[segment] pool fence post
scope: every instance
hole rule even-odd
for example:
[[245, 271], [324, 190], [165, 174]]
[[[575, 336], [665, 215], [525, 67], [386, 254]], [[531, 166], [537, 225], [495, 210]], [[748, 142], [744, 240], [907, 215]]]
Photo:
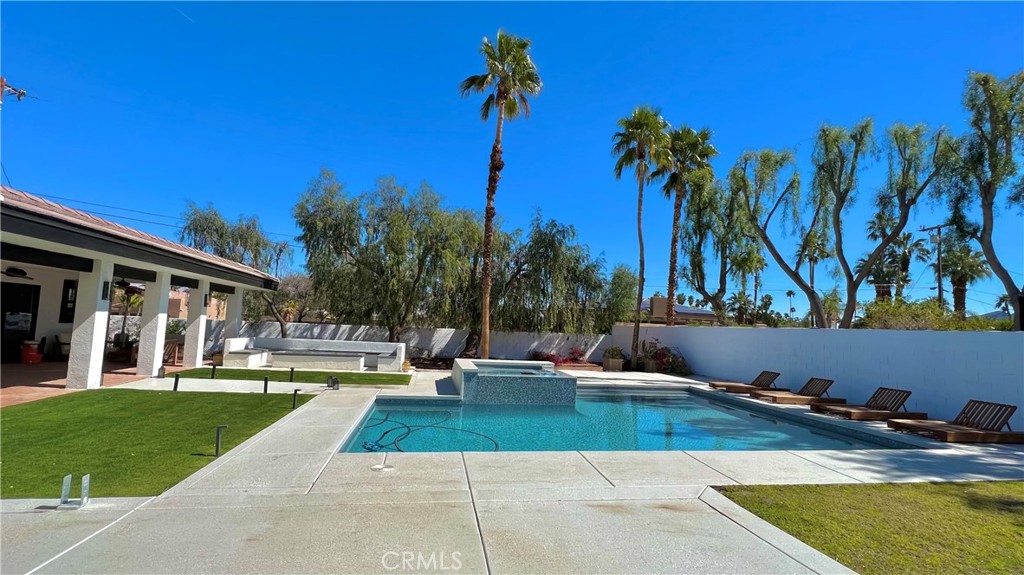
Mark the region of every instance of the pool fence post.
[[68, 473], [63, 479], [60, 499], [59, 504], [66, 504], [69, 502], [72, 479], [72, 475]]
[[178, 391], [179, 381], [179, 374], [176, 373], [174, 376], [173, 389], [174, 392]]
[[294, 388], [293, 393], [292, 410], [296, 409], [297, 405], [297, 395], [300, 390], [299, 388]]
[[263, 392], [264, 394], [268, 393], [269, 380], [269, 376], [265, 376], [264, 379], [264, 383]]
[[215, 457], [219, 457], [221, 453], [222, 443], [222, 434], [224, 429], [228, 427], [228, 425], [221, 424], [216, 426]]
[[218, 365], [214, 364], [212, 366], [210, 379], [215, 379], [216, 377], [216, 370], [217, 366]]
[[289, 382], [294, 382], [294, 374], [295, 368], [293, 367], [291, 368], [290, 369]]

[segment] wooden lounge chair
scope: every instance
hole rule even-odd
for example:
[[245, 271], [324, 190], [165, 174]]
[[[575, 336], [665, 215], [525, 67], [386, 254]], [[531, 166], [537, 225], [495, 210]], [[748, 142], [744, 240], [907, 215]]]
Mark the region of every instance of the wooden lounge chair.
[[[732, 393], [748, 393], [759, 390], [766, 390], [773, 387], [775, 381], [781, 374], [777, 372], [767, 371], [762, 371], [751, 383], [725, 382], [709, 382], [710, 387]], [[788, 391], [788, 389], [774, 388], [780, 391]]]
[[[890, 419], [887, 426], [898, 431], [905, 431], [927, 435], [944, 442], [997, 443], [1024, 444], [1024, 432], [1014, 432], [1008, 422], [1017, 408], [1012, 405], [974, 400], [970, 400], [956, 418], [951, 422], [935, 420]], [[1004, 427], [1009, 431], [1002, 431]]]
[[884, 387], [879, 387], [867, 401], [864, 405], [846, 405], [812, 404], [811, 410], [817, 412], [846, 418], [851, 420], [872, 421], [881, 421], [895, 418], [924, 420], [928, 418], [926, 413], [905, 411], [904, 404], [911, 394], [911, 391]]
[[810, 405], [818, 403], [845, 404], [845, 399], [828, 397], [827, 390], [834, 382], [828, 379], [820, 378], [811, 378], [798, 392], [794, 393], [788, 391], [774, 390], [763, 390], [750, 392], [751, 397], [765, 401], [782, 404]]

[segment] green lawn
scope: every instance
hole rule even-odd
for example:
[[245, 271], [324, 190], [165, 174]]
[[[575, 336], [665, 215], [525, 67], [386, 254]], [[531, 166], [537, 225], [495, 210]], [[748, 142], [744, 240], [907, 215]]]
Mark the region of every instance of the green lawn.
[[[215, 445], [215, 425], [228, 424], [223, 437], [223, 451], [231, 449], [291, 411], [292, 394], [254, 394], [146, 391], [122, 389], [106, 389], [75, 393], [3, 408], [0, 412], [0, 498], [44, 497], [58, 499], [62, 477], [74, 473], [73, 493], [77, 494], [82, 474], [91, 473], [91, 495], [99, 497], [157, 495], [213, 460]], [[299, 395], [300, 404], [312, 399], [314, 395]]]
[[941, 573], [973, 574], [992, 573], [1024, 573], [1024, 482], [970, 483], [728, 487], [720, 490], [728, 497], [757, 515], [863, 575]]
[[[294, 370], [294, 382], [303, 383], [315, 383], [326, 384], [328, 376], [336, 376], [342, 384], [381, 385], [408, 385], [412, 375], [404, 373], [349, 372], [300, 370]], [[216, 379], [229, 379], [263, 381], [264, 377], [269, 377], [270, 381], [289, 382], [289, 370], [257, 369], [227, 368], [217, 367], [216, 372]], [[210, 378], [211, 369], [206, 367], [176, 372], [183, 378]]]

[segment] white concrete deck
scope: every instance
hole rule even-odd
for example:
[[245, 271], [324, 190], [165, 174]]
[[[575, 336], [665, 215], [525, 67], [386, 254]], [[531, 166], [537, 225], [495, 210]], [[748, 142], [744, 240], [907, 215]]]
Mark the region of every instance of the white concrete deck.
[[[393, 573], [406, 552], [427, 561], [404, 571], [487, 573], [850, 573], [848, 569], [740, 508], [710, 488], [718, 485], [784, 483], [793, 484], [1024, 479], [1024, 450], [997, 446], [951, 447], [923, 440], [931, 449], [825, 451], [663, 452], [339, 453], [337, 449], [380, 394], [437, 395], [447, 374], [421, 371], [409, 387], [383, 390], [359, 386], [323, 393], [155, 499], [102, 502], [79, 511], [35, 511], [38, 502], [3, 502], [3, 573], [205, 573], [210, 572]], [[650, 374], [579, 373], [586, 381], [655, 387], [701, 385], [695, 381]]]

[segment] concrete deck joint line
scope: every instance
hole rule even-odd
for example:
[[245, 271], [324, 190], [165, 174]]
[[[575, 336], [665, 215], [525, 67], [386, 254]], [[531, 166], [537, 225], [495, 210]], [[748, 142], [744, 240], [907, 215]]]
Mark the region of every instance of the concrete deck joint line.
[[467, 483], [467, 487], [469, 491], [470, 498], [474, 516], [474, 520], [482, 549], [486, 572], [489, 575], [493, 572], [490, 565], [490, 558], [488, 554], [486, 543], [483, 535], [474, 495], [472, 485], [465, 460], [465, 452], [460, 452], [460, 456]]
[[858, 483], [866, 483], [838, 469], [828, 467], [820, 463], [807, 458], [801, 455], [799, 451], [786, 451], [806, 461], [808, 461], [828, 470], [839, 474], [849, 478], [853, 480]]
[[[716, 512], [731, 522], [778, 551], [810, 571], [821, 575], [825, 575], [832, 572], [830, 571], [823, 573], [820, 569], [808, 564], [785, 549], [766, 539], [746, 526], [739, 522], [733, 517], [728, 514], [723, 512], [715, 503], [714, 499], [725, 498], [725, 496], [710, 488], [706, 488], [698, 498]], [[842, 565], [844, 569], [843, 573], [855, 573]], [[835, 561], [830, 558], [821, 554], [830, 561]], [[706, 500], [705, 495], [709, 495]]]
[[132, 514], [137, 510], [157, 498], [154, 496], [147, 499], [108, 524], [94, 532], [78, 542], [41, 564], [26, 573], [26, 575], [32, 575], [49, 564], [95, 537], [127, 517]]
[[725, 477], [733, 482], [738, 485], [743, 485], [743, 483], [734, 478], [723, 471], [717, 469], [698, 459], [691, 454], [687, 451], [682, 451], [682, 453], [689, 457], [699, 464], [704, 466], [713, 471]]
[[611, 487], [617, 487], [600, 469], [589, 460], [583, 452], [577, 451], [578, 454], [599, 474], [608, 482]]

